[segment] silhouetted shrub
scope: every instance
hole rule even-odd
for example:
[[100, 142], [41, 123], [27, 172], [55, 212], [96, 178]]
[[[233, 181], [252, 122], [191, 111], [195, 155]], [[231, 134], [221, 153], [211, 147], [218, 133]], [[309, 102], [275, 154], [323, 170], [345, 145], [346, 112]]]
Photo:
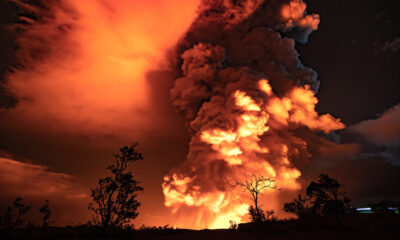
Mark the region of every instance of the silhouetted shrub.
[[130, 147], [124, 146], [126, 147], [121, 148], [119, 153], [113, 155], [115, 160], [115, 165], [110, 165], [107, 169], [111, 171], [111, 176], [99, 179], [97, 188], [91, 190], [91, 196], [93, 199], [88, 208], [94, 212], [100, 219], [100, 223], [104, 228], [110, 226], [122, 227], [122, 226], [138, 216], [137, 208], [141, 205], [136, 199], [138, 191], [142, 191], [143, 189], [139, 184], [140, 182], [135, 180], [131, 172], [127, 172], [127, 164], [133, 162], [144, 159], [143, 158], [142, 154], [136, 151], [137, 142]]
[[232, 220], [230, 220], [229, 223], [229, 229], [236, 230], [234, 229], [238, 229], [238, 225], [237, 222], [236, 222]]
[[23, 217], [31, 208], [30, 206], [26, 206], [22, 201], [24, 200], [20, 197], [17, 197], [13, 202], [12, 206], [9, 206], [4, 214], [0, 216], [0, 229], [10, 229], [19, 228], [23, 226]]
[[49, 206], [49, 200], [45, 200], [45, 204], [41, 207], [40, 206], [39, 211], [43, 214], [42, 225], [44, 227], [48, 227], [51, 222], [51, 220], [50, 220], [52, 212]]

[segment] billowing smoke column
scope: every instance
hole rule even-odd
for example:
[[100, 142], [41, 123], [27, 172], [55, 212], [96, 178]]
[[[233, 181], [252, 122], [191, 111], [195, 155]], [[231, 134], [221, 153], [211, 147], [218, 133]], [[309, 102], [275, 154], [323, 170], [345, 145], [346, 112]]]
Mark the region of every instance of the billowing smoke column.
[[286, 191], [295, 191], [301, 188], [299, 181], [301, 174], [299, 168], [305, 165], [310, 157], [307, 138], [303, 137], [304, 132], [316, 134], [327, 133], [345, 127], [342, 123], [328, 114], [320, 115], [315, 111], [315, 106], [318, 101], [314, 95], [319, 85], [316, 74], [313, 70], [302, 65], [294, 47], [295, 41], [306, 42], [309, 34], [316, 29], [319, 22], [319, 15], [306, 15], [304, 2], [300, 0], [253, 0], [243, 1], [222, 0], [218, 1], [204, 1], [200, 9], [199, 17], [194, 22], [179, 46], [181, 77], [177, 79], [171, 93], [171, 98], [176, 109], [186, 117], [191, 138], [187, 159], [178, 167], [164, 177], [163, 190], [165, 197], [165, 205], [171, 208], [177, 217], [176, 224], [181, 227], [210, 228], [228, 227], [230, 219], [239, 222], [244, 219], [251, 201], [247, 194], [233, 184], [255, 175], [275, 179], [281, 191], [270, 190], [265, 192], [264, 208], [277, 208], [278, 195]]

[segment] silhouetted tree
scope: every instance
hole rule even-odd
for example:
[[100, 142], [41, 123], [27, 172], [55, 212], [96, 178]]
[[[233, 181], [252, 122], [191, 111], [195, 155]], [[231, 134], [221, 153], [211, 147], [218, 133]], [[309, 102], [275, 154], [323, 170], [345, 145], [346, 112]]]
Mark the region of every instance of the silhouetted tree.
[[273, 189], [278, 189], [275, 185], [275, 180], [263, 177], [264, 176], [257, 177], [254, 174], [250, 180], [245, 180], [245, 182], [237, 182], [236, 185], [241, 186], [243, 189], [251, 194], [254, 204], [254, 206], [251, 205], [249, 208], [249, 213], [252, 222], [262, 222], [266, 220], [265, 214], [261, 207], [258, 203], [259, 197], [259, 195], [261, 195], [263, 190], [268, 188]]
[[31, 207], [30, 206], [26, 206], [22, 201], [23, 200], [22, 198], [18, 196], [13, 202], [12, 206], [9, 206], [6, 211], [0, 218], [0, 228], [19, 228], [23, 226], [23, 216], [29, 211]]
[[284, 206], [284, 211], [294, 213], [300, 216], [306, 214], [311, 214], [317, 216], [322, 216], [330, 214], [334, 214], [339, 225], [340, 223], [339, 215], [345, 213], [345, 209], [350, 208], [350, 200], [344, 193], [339, 191], [342, 186], [336, 179], [331, 178], [325, 174], [321, 174], [317, 182], [312, 181], [306, 189], [306, 193], [307, 197], [303, 199], [300, 194], [297, 200], [296, 198], [293, 202], [285, 203]]
[[284, 203], [284, 211], [295, 214], [300, 217], [306, 215], [310, 213], [310, 207], [306, 204], [308, 203], [308, 199], [304, 197], [303, 197], [299, 194], [297, 199], [295, 199], [291, 202], [287, 203]]
[[40, 206], [39, 210], [43, 215], [43, 219], [42, 226], [45, 227], [49, 226], [50, 222], [50, 219], [52, 212], [49, 206], [49, 200], [45, 200], [45, 204], [41, 207]]
[[89, 210], [92, 210], [100, 219], [100, 224], [105, 228], [108, 226], [122, 226], [138, 216], [137, 208], [141, 205], [137, 200], [137, 192], [143, 190], [138, 181], [135, 180], [131, 172], [127, 172], [127, 164], [133, 162], [144, 159], [143, 158], [142, 154], [136, 151], [137, 142], [130, 147], [124, 146], [126, 147], [121, 148], [119, 153], [113, 155], [116, 164], [110, 165], [107, 169], [111, 171], [111, 175], [98, 180], [98, 185], [95, 189], [91, 189], [91, 197], [93, 198], [93, 202], [89, 203]]

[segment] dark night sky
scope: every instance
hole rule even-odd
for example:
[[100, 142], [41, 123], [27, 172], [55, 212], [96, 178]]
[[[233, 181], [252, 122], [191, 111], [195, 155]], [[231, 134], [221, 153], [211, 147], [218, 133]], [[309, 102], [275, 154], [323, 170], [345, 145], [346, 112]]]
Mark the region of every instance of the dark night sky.
[[[383, 1], [307, 0], [307, 13], [319, 13], [321, 21], [318, 30], [311, 34], [306, 44], [295, 43], [303, 64], [315, 70], [321, 83], [317, 96], [319, 101], [317, 109], [320, 114], [329, 113], [341, 119], [346, 126], [350, 127], [367, 120], [375, 119], [400, 102], [400, 15], [397, 1]], [[48, 126], [31, 126], [23, 122], [20, 127], [0, 126], [0, 157], [16, 159], [47, 166], [56, 172], [69, 174], [77, 178], [72, 180], [68, 179], [61, 181], [60, 185], [78, 185], [79, 190], [67, 188], [68, 195], [79, 197], [85, 187], [92, 186], [99, 174], [103, 174], [111, 152], [127, 140], [114, 140], [115, 136], [99, 136], [105, 142], [113, 142], [106, 147], [93, 145], [93, 139], [89, 139], [83, 134], [76, 137], [68, 132], [58, 135], [52, 133], [48, 135], [42, 130]], [[371, 200], [391, 197], [396, 200], [400, 199], [399, 183], [400, 173], [399, 163], [389, 164], [381, 153], [390, 153], [398, 162], [399, 156], [400, 135], [394, 136], [394, 143], [382, 143], [352, 134], [345, 130], [339, 133], [343, 144], [349, 144], [342, 147], [326, 144], [324, 150], [318, 150], [312, 164], [315, 168], [304, 171], [315, 176], [319, 170], [327, 171], [337, 177], [353, 190], [357, 203], [365, 203]], [[168, 212], [165, 208], [161, 210], [153, 209], [153, 205], [161, 206], [163, 202], [162, 190], [160, 186], [163, 176], [183, 159], [187, 152], [188, 139], [182, 118], [175, 115], [170, 103], [168, 94], [173, 80], [170, 76], [163, 84], [163, 90], [151, 93], [159, 98], [154, 102], [160, 115], [151, 115], [156, 119], [171, 116], [167, 121], [168, 130], [160, 136], [150, 130], [141, 141], [146, 162], [138, 164], [138, 179], [143, 179], [147, 203], [143, 204], [144, 217], [161, 213], [161, 215]], [[0, 81], [4, 84], [6, 71], [13, 66], [17, 66], [15, 36], [5, 30], [6, 26], [17, 21], [18, 15], [16, 8], [4, 0], [0, 0]], [[0, 84], [0, 115], [6, 108], [13, 108], [19, 101], [7, 94]], [[331, 154], [330, 147], [344, 156], [342, 161], [334, 157], [319, 162], [315, 160]], [[352, 178], [358, 178], [360, 182], [373, 176], [380, 180], [368, 182], [369, 186], [361, 186], [353, 182]], [[356, 144], [363, 144], [363, 156], [351, 157]], [[154, 78], [162, 78], [164, 73], [155, 71]], [[148, 218], [147, 222], [160, 220], [156, 218]], [[0, 173], [6, 173], [7, 169], [0, 169]], [[392, 124], [400, 123], [400, 118], [396, 120]], [[14, 193], [8, 190], [3, 195]], [[59, 199], [61, 195], [55, 195], [54, 199]], [[0, 200], [1, 207], [6, 203]], [[9, 124], [1, 120], [0, 124]], [[86, 209], [86, 205], [77, 209]], [[5, 184], [0, 182], [0, 188]], [[357, 160], [347, 161], [353, 158]]]
[[298, 46], [297, 48], [304, 63], [314, 68], [318, 73], [321, 84], [320, 92], [318, 96], [320, 102], [318, 106], [320, 112], [328, 112], [341, 118], [346, 124], [351, 125], [366, 119], [372, 119], [387, 109], [400, 102], [400, 73], [399, 69], [400, 61], [400, 51], [391, 49], [383, 50], [385, 42], [391, 42], [399, 37], [400, 18], [396, 1], [336, 1], [308, 0], [308, 11], [319, 13], [321, 17], [320, 29], [312, 34], [307, 44]]
[[[400, 31], [400, 17], [398, 13], [399, 9], [397, 1], [336, 1], [308, 0], [308, 12], [315, 12], [320, 14], [321, 20], [318, 30], [311, 35], [307, 44], [298, 44], [297, 48], [304, 64], [313, 68], [317, 71], [321, 81], [320, 90], [318, 94], [319, 103], [317, 107], [320, 113], [329, 113], [342, 119], [344, 123], [348, 126], [370, 119], [375, 119], [392, 107], [400, 102], [400, 47], [399, 43]], [[372, 195], [377, 199], [383, 196], [391, 196], [396, 200], [399, 195], [397, 190], [399, 179], [399, 170], [398, 165], [394, 166], [387, 163], [378, 157], [369, 158], [364, 156], [364, 158], [335, 164], [325, 170], [339, 177], [353, 192], [358, 198], [356, 203], [363, 204], [373, 200]], [[354, 142], [354, 136], [350, 137], [345, 132], [342, 136], [342, 142]], [[364, 179], [364, 184], [356, 186], [353, 179]], [[376, 146], [366, 145], [364, 149], [375, 151]], [[398, 145], [393, 147], [397, 153], [399, 149]], [[389, 128], [394, 125], [388, 125], [389, 131], [397, 131]], [[395, 43], [397, 38], [397, 43], [387, 47], [390, 43]], [[398, 114], [395, 123], [399, 123]], [[365, 179], [377, 179], [375, 181], [369, 181]]]

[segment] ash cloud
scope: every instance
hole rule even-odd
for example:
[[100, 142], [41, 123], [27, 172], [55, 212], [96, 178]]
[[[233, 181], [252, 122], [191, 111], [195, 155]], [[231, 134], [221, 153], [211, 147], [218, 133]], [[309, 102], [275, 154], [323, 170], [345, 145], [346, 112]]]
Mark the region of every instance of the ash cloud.
[[[305, 42], [311, 32], [317, 29], [319, 18], [317, 14], [307, 15], [305, 11], [306, 6], [303, 1], [250, 1], [204, 1], [200, 9], [199, 15], [177, 47], [178, 57], [177, 66], [181, 71], [181, 76], [177, 78], [171, 92], [171, 99], [175, 108], [185, 117], [191, 138], [188, 155], [183, 163], [164, 178], [163, 189], [166, 200], [165, 204], [176, 214], [178, 226], [189, 226], [199, 228], [208, 227], [215, 228], [227, 226], [229, 220], [241, 221], [247, 210], [248, 202], [245, 195], [232, 186], [232, 182], [241, 181], [253, 174], [275, 178], [283, 190], [279, 193], [266, 193], [267, 208], [273, 208], [279, 213], [281, 209], [280, 200], [292, 195], [301, 188], [301, 170], [309, 164], [311, 155], [311, 145], [325, 139], [314, 132], [319, 132], [323, 135], [345, 127], [340, 121], [328, 114], [320, 115], [314, 109], [318, 101], [314, 95], [318, 90], [319, 84], [316, 72], [310, 68], [303, 65], [295, 48], [295, 42]], [[186, 216], [185, 221], [179, 220], [180, 216]]]
[[[286, 33], [294, 28], [304, 30], [303, 35], [307, 37], [310, 33], [310, 29], [316, 29], [319, 21], [317, 15], [305, 15], [304, 8], [294, 8], [298, 5], [306, 6], [303, 1], [269, 1], [267, 2], [261, 1], [252, 8], [246, 10], [246, 12], [251, 11], [247, 18], [240, 18], [241, 21], [232, 20], [229, 14], [231, 8], [245, 8], [250, 1], [217, 1], [210, 5], [207, 1], [203, 3], [203, 11], [199, 13], [200, 15], [194, 22], [179, 46], [178, 53], [181, 54], [198, 43], [207, 43], [216, 46], [223, 46], [226, 51], [229, 52], [229, 61], [231, 67], [245, 66], [269, 76], [271, 84], [275, 91], [281, 92], [286, 90], [294, 84], [309, 84], [315, 92], [318, 88], [319, 84], [316, 72], [310, 68], [304, 66], [298, 58], [298, 54], [294, 47], [296, 39], [288, 38], [282, 38], [281, 33]], [[286, 8], [293, 9], [293, 14], [284, 15], [283, 13]]]

